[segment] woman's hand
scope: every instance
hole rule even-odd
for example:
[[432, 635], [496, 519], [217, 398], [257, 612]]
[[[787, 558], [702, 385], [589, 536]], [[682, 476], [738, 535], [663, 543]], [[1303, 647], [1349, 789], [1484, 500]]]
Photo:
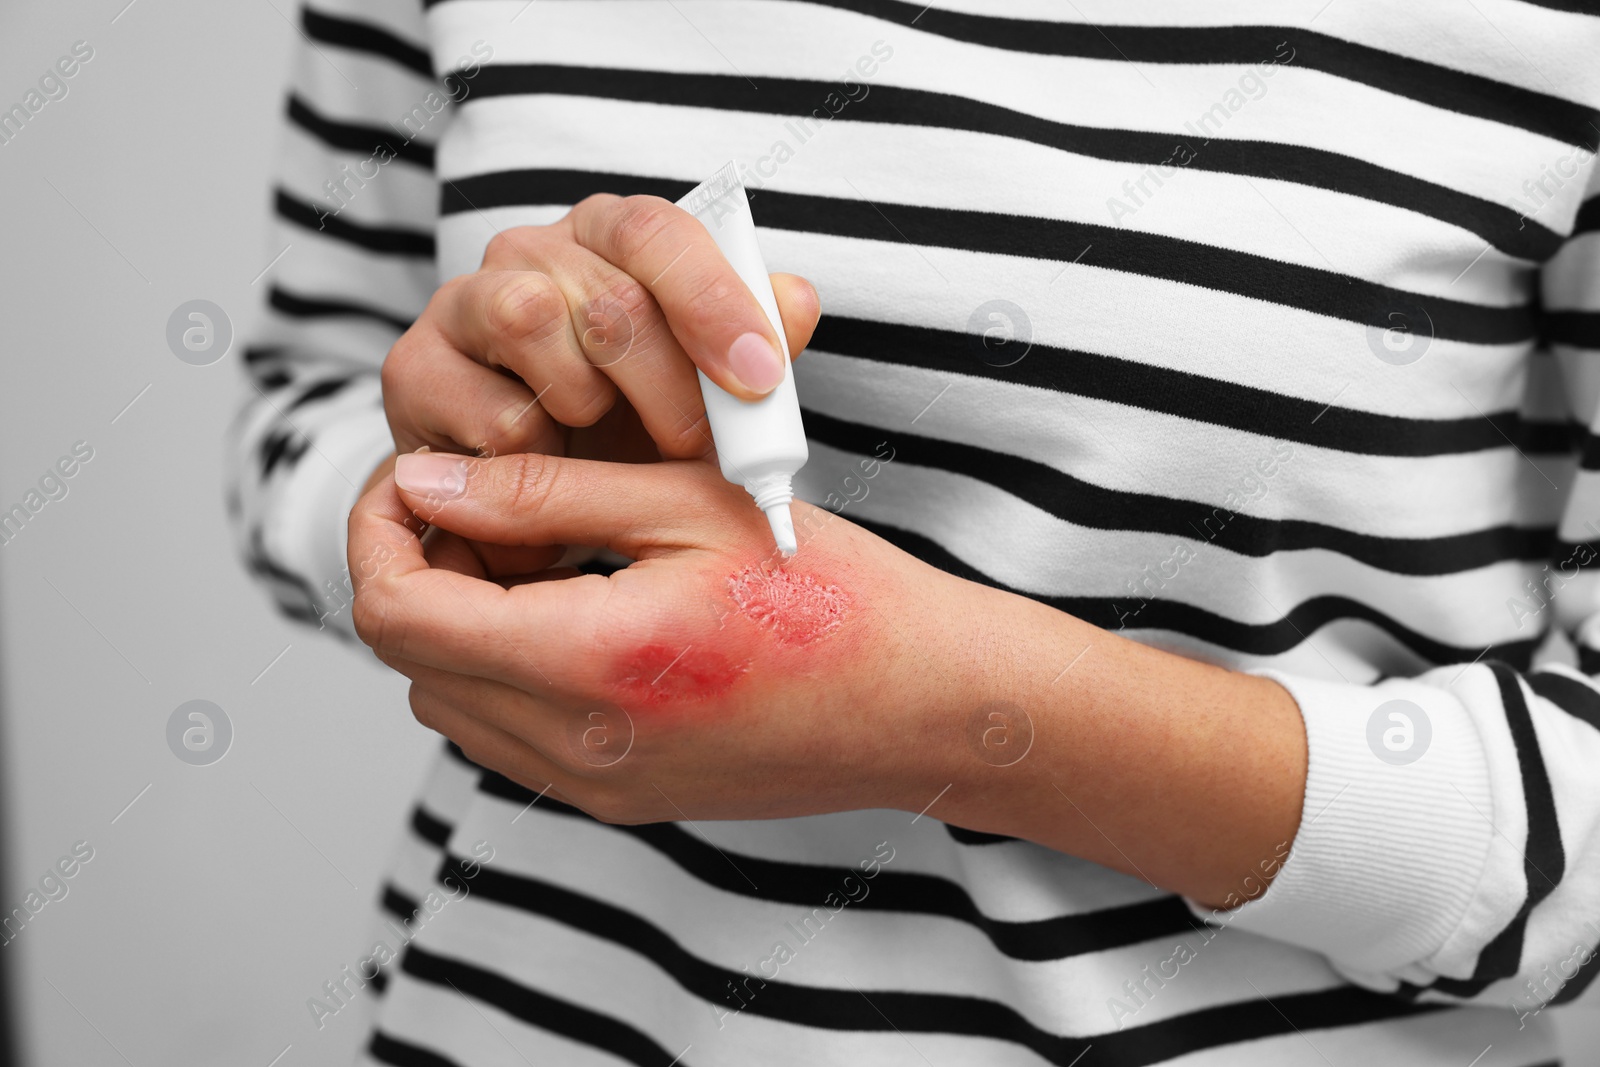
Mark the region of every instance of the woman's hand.
[[[446, 282], [390, 352], [381, 371], [386, 412], [399, 452], [410, 452], [425, 444], [437, 451], [500, 455], [522, 452], [580, 454], [612, 460], [697, 458], [710, 453], [711, 441], [695, 369], [740, 398], [755, 399], [769, 392], [784, 375], [775, 332], [762, 309], [698, 220], [660, 197], [599, 195], [585, 199], [557, 224], [504, 230], [489, 242], [480, 270]], [[820, 312], [815, 290], [799, 276], [771, 275], [792, 358], [805, 348]], [[596, 427], [572, 448], [569, 430]], [[595, 426], [612, 412], [616, 425]], [[650, 454], [640, 456], [640, 437]]]
[[[795, 502], [800, 554], [780, 563], [764, 519], [745, 493], [704, 462], [620, 464], [527, 455], [481, 460], [410, 454], [353, 509], [349, 533], [357, 631], [385, 662], [413, 679], [411, 704], [419, 720], [455, 740], [473, 760], [535, 790], [547, 789], [608, 822], [782, 817], [879, 806], [925, 812], [958, 826], [1031, 840], [1215, 905], [1233, 906], [1269, 882], [1298, 828], [1308, 766], [1304, 728], [1296, 703], [1279, 684], [1132, 643], [1035, 601], [965, 581], [930, 567], [834, 514]], [[562, 544], [605, 545], [638, 562], [609, 577], [550, 570]], [[411, 531], [414, 510], [449, 533], [424, 548]]]
[[[358, 632], [386, 663], [412, 679], [411, 705], [419, 721], [453, 739], [473, 760], [537, 791], [545, 789], [608, 821], [774, 817], [870, 807], [921, 809], [948, 783], [947, 769], [929, 757], [930, 732], [952, 736], [976, 695], [967, 682], [985, 676], [973, 637], [985, 590], [937, 571], [844, 520], [800, 502], [793, 504], [803, 546], [798, 557], [779, 563], [765, 519], [745, 494], [706, 463], [612, 464], [527, 454], [477, 461], [437, 453], [401, 456], [394, 477], [367, 493], [351, 515], [351, 569], [358, 582], [354, 618]], [[527, 553], [567, 544], [604, 545], [639, 561], [609, 577], [571, 574], [512, 576], [459, 539]], [[423, 549], [406, 524], [415, 510], [452, 535]]]

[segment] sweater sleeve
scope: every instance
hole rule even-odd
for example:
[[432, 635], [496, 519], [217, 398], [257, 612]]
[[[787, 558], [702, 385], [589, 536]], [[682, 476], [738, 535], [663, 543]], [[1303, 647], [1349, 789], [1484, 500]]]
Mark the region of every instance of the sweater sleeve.
[[242, 356], [250, 387], [229, 436], [227, 507], [248, 570], [266, 585], [278, 607], [291, 617], [353, 639], [344, 523], [361, 485], [393, 447], [380, 396], [379, 371], [389, 348], [425, 306], [435, 287], [435, 220], [434, 147], [449, 116], [449, 92], [435, 79], [425, 42], [421, 3], [320, 0], [303, 9], [280, 142], [269, 255], [278, 257], [257, 286], [265, 290], [267, 307]]
[[1559, 627], [1577, 648], [1577, 668], [1551, 665], [1519, 673], [1491, 657], [1363, 687], [1266, 671], [1296, 698], [1307, 730], [1309, 769], [1300, 829], [1269, 888], [1231, 910], [1216, 913], [1191, 904], [1202, 918], [1318, 951], [1349, 979], [1369, 988], [1420, 1001], [1480, 1001], [1514, 1009], [1524, 1019], [1550, 1005], [1574, 1001], [1598, 986], [1600, 936], [1600, 416], [1600, 184], [1591, 168], [1588, 194], [1575, 216], [1570, 237], [1540, 273], [1543, 357], [1559, 360], [1573, 420], [1582, 431], [1579, 461], [1571, 474], [1552, 558], [1518, 598], [1481, 606], [1484, 612], [1508, 612], [1526, 634]]

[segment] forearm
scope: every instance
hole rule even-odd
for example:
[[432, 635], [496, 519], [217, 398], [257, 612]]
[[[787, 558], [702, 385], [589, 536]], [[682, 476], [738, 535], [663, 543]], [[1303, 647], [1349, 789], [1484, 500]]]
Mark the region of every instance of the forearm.
[[1298, 831], [1307, 770], [1307, 747], [1301, 716], [1292, 697], [1274, 681], [1209, 665], [1129, 641], [1023, 597], [970, 586], [976, 631], [961, 638], [962, 676], [972, 679], [962, 695], [972, 714], [958, 715], [961, 736], [945, 735], [937, 768], [952, 786], [934, 809], [940, 819], [973, 829], [1019, 837], [1120, 870], [1215, 907], [1229, 907], [1260, 895]]

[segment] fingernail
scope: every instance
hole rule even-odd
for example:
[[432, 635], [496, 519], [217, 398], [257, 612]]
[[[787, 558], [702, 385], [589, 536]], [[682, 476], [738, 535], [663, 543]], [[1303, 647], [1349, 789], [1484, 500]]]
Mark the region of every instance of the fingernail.
[[405, 454], [397, 457], [394, 473], [396, 484], [402, 489], [414, 495], [442, 501], [456, 498], [465, 491], [467, 479], [467, 464], [455, 455], [430, 453]]
[[734, 376], [752, 392], [764, 394], [776, 388], [783, 380], [786, 369], [784, 359], [762, 335], [749, 331], [737, 338], [730, 347], [728, 354], [728, 365]]

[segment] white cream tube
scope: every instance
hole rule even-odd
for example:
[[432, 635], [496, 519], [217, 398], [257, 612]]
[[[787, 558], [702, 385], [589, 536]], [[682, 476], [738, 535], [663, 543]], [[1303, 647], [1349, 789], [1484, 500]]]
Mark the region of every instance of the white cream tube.
[[761, 400], [747, 402], [729, 394], [699, 371], [699, 382], [722, 473], [727, 480], [745, 487], [766, 516], [781, 554], [792, 557], [798, 547], [790, 510], [793, 477], [806, 463], [809, 455], [783, 327], [768, 273], [759, 248], [749, 201], [732, 161], [681, 199], [677, 204], [701, 221], [769, 318], [784, 356], [785, 372], [781, 384]]

